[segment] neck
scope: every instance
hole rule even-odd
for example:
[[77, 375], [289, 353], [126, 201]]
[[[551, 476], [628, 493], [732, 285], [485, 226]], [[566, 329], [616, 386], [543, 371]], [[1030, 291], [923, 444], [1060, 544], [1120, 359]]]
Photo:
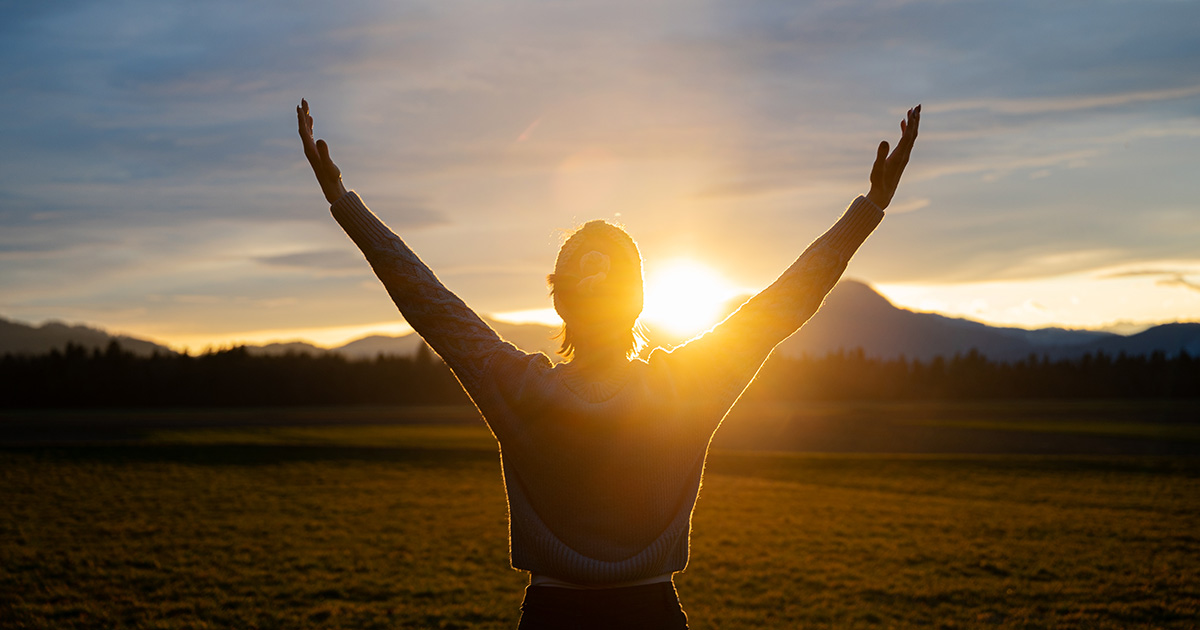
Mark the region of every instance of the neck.
[[621, 350], [610, 347], [595, 347], [591, 348], [585, 347], [581, 348], [577, 347], [570, 362], [580, 369], [589, 370], [603, 369], [628, 363], [628, 358]]

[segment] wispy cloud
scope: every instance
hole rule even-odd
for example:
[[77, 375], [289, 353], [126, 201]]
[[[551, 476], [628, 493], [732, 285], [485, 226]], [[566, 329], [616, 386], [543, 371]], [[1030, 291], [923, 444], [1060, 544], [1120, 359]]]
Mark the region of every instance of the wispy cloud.
[[1189, 280], [1189, 276], [1200, 276], [1200, 271], [1188, 271], [1157, 269], [1141, 269], [1103, 275], [1102, 278], [1109, 279], [1137, 277], [1151, 277], [1158, 278], [1156, 284], [1160, 286], [1176, 286], [1200, 292], [1200, 281]]
[[[157, 319], [176, 323], [159, 330], [257, 330], [363, 324], [396, 315], [376, 283], [349, 280], [370, 273], [332, 221], [297, 145], [292, 106], [307, 96], [350, 186], [482, 311], [528, 310], [545, 306], [543, 274], [556, 251], [553, 230], [617, 212], [649, 252], [703, 252], [748, 287], [768, 283], [866, 185], [876, 142], [898, 137], [896, 110], [923, 101], [926, 115], [922, 138], [888, 220], [855, 259], [855, 274], [873, 280], [1015, 279], [1083, 271], [1106, 263], [1195, 258], [1196, 110], [1200, 89], [1199, 3], [1146, 1], [1087, 5], [1026, 0], [1001, 3], [871, 0], [760, 3], [608, 2], [471, 4], [373, 0], [342, 6], [316, 0], [183, 3], [130, 0], [122, 3], [40, 2], [0, 4], [0, 132], [6, 140], [0, 166], [0, 306], [33, 319], [69, 316], [132, 329]], [[225, 296], [214, 302], [151, 301], [150, 295]], [[1162, 274], [1157, 281], [1195, 288], [1194, 274]]]
[[318, 250], [298, 252], [286, 254], [257, 257], [256, 260], [264, 265], [326, 272], [351, 271], [357, 273], [362, 271], [364, 263], [360, 254], [356, 255], [347, 248], [332, 250]]
[[993, 179], [1008, 173], [1025, 170], [1036, 171], [1051, 167], [1064, 167], [1071, 168], [1085, 166], [1088, 160], [1096, 157], [1102, 152], [1098, 149], [1081, 149], [1069, 151], [1056, 152], [1039, 155], [1013, 155], [1011, 152], [1001, 157], [981, 155], [958, 161], [947, 161], [940, 164], [922, 169], [916, 174], [916, 178], [929, 179], [953, 175], [984, 173]]
[[1013, 115], [1076, 111], [1123, 106], [1151, 102], [1179, 99], [1200, 95], [1200, 85], [1188, 87], [1138, 91], [1099, 95], [1064, 95], [1055, 97], [1015, 99], [998, 98], [962, 100], [931, 104], [927, 110], [930, 115], [968, 110], [978, 110]]
[[1179, 286], [1196, 291], [1200, 291], [1200, 282], [1193, 281], [1188, 279], [1183, 274], [1175, 274], [1175, 275], [1159, 280], [1158, 284], [1165, 286]]

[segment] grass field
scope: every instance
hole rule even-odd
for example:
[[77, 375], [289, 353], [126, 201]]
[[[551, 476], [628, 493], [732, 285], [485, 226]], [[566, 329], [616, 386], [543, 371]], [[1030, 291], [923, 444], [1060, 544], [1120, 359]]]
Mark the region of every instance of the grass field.
[[[140, 425], [136, 438], [79, 444], [27, 444], [0, 448], [0, 626], [17, 628], [514, 628], [526, 577], [507, 568], [506, 514], [497, 456], [486, 429], [473, 422], [276, 426]], [[717, 450], [711, 455], [694, 521], [691, 564], [676, 582], [693, 628], [1195, 628], [1200, 610], [1200, 460], [1188, 457], [907, 454], [812, 454]]]

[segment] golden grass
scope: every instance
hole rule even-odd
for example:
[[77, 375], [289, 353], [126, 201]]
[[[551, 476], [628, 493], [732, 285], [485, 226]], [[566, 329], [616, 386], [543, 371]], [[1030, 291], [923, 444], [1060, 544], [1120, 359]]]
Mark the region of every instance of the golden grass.
[[[211, 429], [154, 434], [152, 441], [132, 444], [0, 449], [0, 626], [37, 628], [514, 628], [526, 577], [508, 568], [505, 505], [497, 457], [482, 426]], [[694, 523], [691, 566], [676, 581], [693, 628], [1192, 628], [1200, 610], [1200, 464], [1191, 459], [805, 455], [717, 452], [711, 457]]]

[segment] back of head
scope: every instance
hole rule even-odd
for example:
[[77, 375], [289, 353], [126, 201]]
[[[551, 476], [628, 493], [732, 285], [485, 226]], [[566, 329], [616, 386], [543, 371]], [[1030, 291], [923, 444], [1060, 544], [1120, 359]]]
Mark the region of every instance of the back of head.
[[594, 220], [587, 223], [570, 235], [560, 250], [553, 273], [548, 278], [556, 310], [564, 322], [563, 343], [559, 353], [568, 358], [579, 348], [618, 351], [627, 356], [632, 356], [640, 349], [641, 339], [634, 330], [643, 306], [642, 260], [636, 243], [623, 229], [601, 220]]

